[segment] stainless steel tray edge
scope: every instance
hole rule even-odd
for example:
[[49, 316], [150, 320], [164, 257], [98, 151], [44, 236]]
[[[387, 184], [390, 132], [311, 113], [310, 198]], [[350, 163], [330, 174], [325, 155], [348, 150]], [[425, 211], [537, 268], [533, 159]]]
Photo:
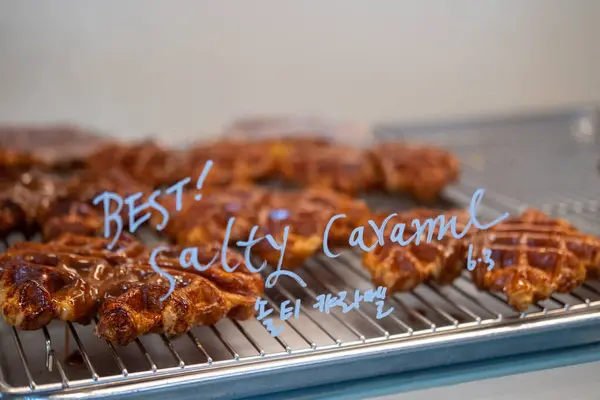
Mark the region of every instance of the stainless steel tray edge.
[[[210, 398], [236, 398], [263, 394], [353, 379], [481, 360], [501, 356], [506, 356], [592, 343], [600, 340], [600, 304], [594, 304], [583, 309], [559, 312], [554, 315], [533, 315], [511, 322], [501, 322], [463, 327], [459, 330], [447, 329], [439, 332], [375, 341], [368, 343], [296, 355], [269, 356], [256, 361], [210, 368], [201, 373], [195, 372], [176, 374], [160, 379], [144, 379], [138, 382], [129, 379], [121, 384], [113, 382], [104, 387], [100, 384], [85, 388], [72, 387], [55, 394], [47, 393], [48, 397], [59, 399], [75, 397], [96, 398], [117, 396], [131, 398], [151, 393], [158, 396], [160, 392], [177, 390], [177, 398], [198, 398], [198, 393], [210, 393]], [[3, 394], [21, 396], [23, 392], [15, 393], [10, 388], [2, 387]], [[563, 334], [566, 330], [570, 332], [567, 340]], [[221, 373], [224, 368], [228, 371], [226, 377]], [[35, 394], [44, 395], [41, 391]]]

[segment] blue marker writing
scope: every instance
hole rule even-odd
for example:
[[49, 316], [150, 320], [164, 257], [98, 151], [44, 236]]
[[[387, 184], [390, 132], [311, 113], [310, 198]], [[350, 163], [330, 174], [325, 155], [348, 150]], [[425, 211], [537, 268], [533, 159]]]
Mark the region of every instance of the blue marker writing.
[[470, 205], [470, 216], [471, 218], [469, 224], [472, 222], [478, 230], [484, 230], [488, 229], [509, 217], [509, 213], [507, 212], [502, 216], [487, 225], [481, 225], [477, 219], [477, 209], [481, 203], [484, 193], [484, 189], [481, 188], [476, 190], [472, 198]]
[[[124, 203], [128, 206], [128, 221], [130, 233], [133, 233], [144, 223], [151, 218], [150, 209], [160, 213], [162, 217], [162, 221], [157, 225], [156, 229], [160, 231], [167, 225], [169, 218], [169, 214], [166, 208], [161, 205], [156, 199], [163, 194], [168, 195], [175, 194], [177, 211], [182, 211], [183, 192], [186, 185], [191, 181], [191, 177], [186, 177], [163, 191], [157, 190], [151, 193], [147, 201], [139, 205], [134, 204], [145, 195], [141, 192], [135, 193], [129, 196], [124, 199], [116, 193], [105, 191], [93, 199], [93, 205], [103, 204], [104, 212], [104, 235], [106, 238], [113, 237], [108, 249], [112, 249], [121, 235], [124, 225], [120, 214]], [[213, 164], [212, 160], [208, 160], [205, 165], [196, 185], [200, 190]], [[116, 225], [116, 231], [114, 235], [111, 235], [111, 225], [114, 221]], [[202, 198], [201, 193], [195, 196], [196, 201]]]
[[[264, 260], [260, 267], [255, 268], [252, 262], [251, 255], [251, 251], [252, 247], [264, 239], [264, 237], [259, 238], [255, 238], [256, 233], [260, 227], [256, 226], [253, 226], [249, 234], [248, 240], [244, 241], [237, 241], [236, 245], [241, 248], [245, 248], [244, 252], [244, 256], [246, 267], [251, 271], [257, 273], [261, 271], [267, 266], [267, 262]], [[231, 228], [235, 219], [232, 217], [229, 221], [227, 229], [230, 230], [225, 235], [229, 237]]]
[[[117, 231], [112, 240], [107, 247], [109, 250], [113, 248], [122, 233], [123, 227], [123, 222], [120, 214], [123, 204], [122, 197], [115, 193], [106, 191], [93, 199], [93, 204], [96, 205], [103, 201], [104, 211], [104, 234], [105, 238], [109, 238], [111, 235], [111, 222], [114, 221], [117, 226]], [[115, 211], [111, 213], [111, 201], [116, 202], [117, 206]]]
[[200, 272], [208, 270], [215, 262], [218, 258], [218, 254], [215, 254], [213, 258], [210, 262], [205, 265], [201, 264], [198, 259], [198, 247], [188, 247], [190, 248], [183, 249], [180, 254], [179, 261], [180, 265], [184, 268], [189, 268], [191, 265], [196, 270]]
[[296, 299], [292, 306], [292, 301], [288, 300], [281, 303], [280, 308], [280, 320], [284, 321], [293, 317], [293, 318], [298, 319], [301, 306], [301, 299]]
[[483, 257], [473, 261], [473, 244], [470, 244], [468, 248], [467, 255], [467, 269], [472, 272], [479, 264], [483, 263], [487, 264], [487, 270], [490, 271], [495, 267], [495, 262], [492, 258], [492, 253], [491, 249], [484, 249], [482, 252]]
[[350, 305], [345, 302], [347, 295], [347, 291], [342, 291], [336, 294], [329, 293], [316, 296], [316, 301], [313, 305], [314, 308], [329, 315], [334, 308], [339, 307], [344, 314], [355, 309], [359, 309], [361, 303], [372, 303], [377, 299], [379, 300], [374, 302], [377, 306], [377, 319], [383, 318], [390, 314], [394, 308], [392, 307], [383, 313], [384, 302], [386, 295], [386, 288], [380, 286], [374, 290], [370, 289], [361, 294], [359, 289], [356, 289], [354, 293], [354, 299]]
[[273, 312], [272, 308], [267, 309], [268, 302], [258, 297], [255, 303], [255, 310], [258, 311], [257, 320], [262, 322], [265, 327], [272, 337], [277, 337], [283, 331], [283, 326], [275, 326], [272, 318], [264, 318], [268, 316]]
[[325, 254], [326, 255], [330, 258], [335, 258], [339, 256], [339, 254], [334, 254], [329, 250], [328, 243], [328, 238], [329, 232], [334, 221], [341, 218], [345, 218], [347, 216], [344, 214], [340, 214], [333, 216], [329, 221], [324, 232], [323, 250]]
[[[265, 281], [265, 285], [270, 288], [276, 284], [280, 276], [285, 276], [290, 277], [302, 286], [307, 287], [306, 283], [299, 275], [292, 271], [282, 270], [282, 264], [288, 235], [289, 227], [285, 226], [282, 244], [277, 242], [273, 236], [268, 234], [263, 237], [255, 238], [258, 226], [254, 226], [251, 230], [247, 241], [237, 241], [238, 247], [245, 247], [244, 256], [247, 268], [251, 271], [257, 273], [261, 272], [267, 264], [266, 261], [257, 269], [253, 264], [251, 258], [251, 250], [254, 245], [265, 239], [273, 249], [279, 251], [280, 254], [276, 269], [269, 275]], [[222, 268], [226, 271], [233, 272], [239, 267], [239, 263], [233, 266], [228, 265], [226, 256], [228, 249], [228, 244], [232, 229], [236, 219], [232, 217], [228, 222], [220, 254], [216, 254], [208, 264], [204, 265], [200, 264], [198, 260], [198, 249], [195, 247], [186, 248], [180, 253], [179, 262], [183, 268], [195, 267], [193, 268], [199, 271], [204, 271], [210, 268], [217, 260], [220, 256]], [[159, 252], [166, 249], [163, 247], [153, 252], [153, 256], [155, 259]], [[153, 267], [155, 270], [159, 269], [153, 258]]]
[[227, 260], [227, 256], [226, 258], [228, 248], [228, 244], [230, 240], [231, 231], [236, 218], [233, 217], [229, 219], [225, 234], [224, 239], [222, 243], [221, 256], [221, 263], [224, 270], [228, 272], [233, 272], [239, 267], [239, 263], [234, 266], [229, 266]]
[[[389, 220], [398, 215], [395, 213], [391, 213], [393, 214], [388, 215], [381, 224], [379, 227], [373, 220], [369, 220], [368, 223], [373, 229], [377, 236], [377, 240], [379, 245], [382, 246], [385, 244], [384, 234], [385, 228], [386, 225]], [[371, 251], [372, 249], [368, 250]]]
[[358, 309], [360, 307], [360, 303], [363, 301], [363, 297], [360, 293], [360, 289], [355, 289], [354, 294], [354, 298], [353, 302], [349, 305], [347, 310], [343, 310], [344, 314], [345, 313], [354, 309]]
[[394, 309], [393, 307], [390, 307], [387, 311], [383, 312], [383, 308], [385, 304], [383, 300], [385, 299], [386, 295], [387, 288], [379, 286], [375, 291], [373, 294], [374, 298], [376, 298], [381, 299], [375, 302], [376, 306], [377, 304], [377, 310], [376, 319], [380, 319], [384, 318], [390, 314]]
[[[140, 225], [150, 219], [151, 215], [148, 211], [140, 217], [142, 218], [136, 219], [137, 215], [150, 207], [149, 201], [138, 206], [135, 206], [135, 202], [140, 199], [144, 194], [140, 192], [129, 196], [125, 199], [125, 203], [127, 204], [129, 212], [128, 214], [129, 218], [129, 229], [131, 233], [134, 233]], [[160, 194], [160, 190], [151, 194], [153, 195]]]
[[[417, 231], [407, 240], [403, 238], [406, 225], [403, 223], [395, 224], [391, 232], [389, 239], [392, 243], [397, 243], [402, 246], [406, 246], [413, 242], [418, 245], [424, 236], [426, 243], [430, 243], [433, 239], [439, 223], [439, 228], [436, 239], [440, 240], [444, 238], [448, 231], [456, 239], [460, 239], [465, 236], [472, 225], [479, 229], [484, 230], [489, 228], [508, 218], [509, 214], [507, 213], [486, 225], [482, 225], [477, 218], [477, 210], [482, 201], [484, 193], [484, 189], [477, 189], [474, 193], [471, 200], [469, 209], [470, 217], [469, 221], [461, 232], [457, 232], [457, 216], [451, 216], [447, 222], [444, 215], [440, 215], [434, 218], [429, 218], [423, 221], [415, 218], [410, 225]], [[351, 233], [349, 240], [350, 247], [358, 247], [365, 252], [371, 252], [377, 245], [382, 246], [385, 244], [385, 237], [384, 233], [389, 220], [398, 215], [396, 213], [392, 213], [385, 218], [379, 226], [373, 220], [369, 220], [368, 223], [375, 234], [377, 238], [376, 242], [369, 246], [364, 243], [364, 226], [356, 227]], [[343, 214], [339, 214], [332, 217], [329, 221], [324, 232], [323, 241], [323, 249], [325, 254], [329, 257], [334, 258], [340, 255], [332, 253], [328, 247], [328, 236], [333, 224], [338, 220], [347, 217]]]
[[[181, 180], [175, 184], [165, 190], [165, 194], [168, 195], [175, 193], [176, 199], [176, 211], [181, 211], [183, 206], [183, 189], [191, 180], [190, 176]], [[167, 218], [168, 221], [168, 215]]]
[[[277, 282], [280, 276], [286, 276], [292, 278], [303, 287], [307, 286], [306, 282], [297, 274], [294, 271], [282, 270], [289, 229], [289, 225], [284, 227], [282, 244], [279, 244], [271, 234], [267, 234], [263, 237], [255, 238], [256, 234], [259, 228], [258, 226], [254, 226], [250, 232], [248, 240], [244, 241], [237, 241], [236, 244], [239, 247], [245, 248], [244, 252], [244, 256], [247, 268], [253, 272], [260, 272], [267, 266], [267, 262], [264, 260], [259, 268], [254, 267], [251, 258], [251, 251], [252, 247], [263, 240], [266, 240], [273, 249], [279, 251], [279, 259], [275, 271], [268, 275], [265, 281], [265, 286], [269, 288], [273, 287]], [[228, 232], [226, 232], [226, 237], [230, 237], [229, 236], [233, 223], [228, 224]]]
[[407, 246], [413, 240], [414, 240], [418, 233], [418, 232], [414, 233], [409, 239], [405, 240], [404, 239], [405, 224], [396, 224], [393, 228], [390, 237], [390, 241], [393, 243], [397, 243], [401, 245], [399, 246]]
[[313, 308], [315, 308], [324, 313], [330, 314], [332, 309], [339, 306], [341, 307], [346, 304], [338, 297], [330, 293], [326, 294], [323, 294], [316, 297], [317, 303], [313, 304]]
[[164, 296], [159, 299], [163, 301], [169, 297], [175, 289], [176, 283], [174, 277], [167, 272], [160, 268], [156, 263], [156, 258], [159, 252], [163, 251], [168, 250], [168, 247], [162, 246], [154, 249], [151, 254], [149, 262], [152, 269], [161, 276], [167, 279], [169, 283], [169, 291]]
[[376, 319], [380, 319], [384, 318], [390, 314], [394, 309], [393, 307], [390, 307], [387, 311], [383, 312], [383, 308], [385, 304], [384, 301], [379, 300], [374, 303], [377, 305], [377, 310]]
[[[196, 186], [197, 190], [201, 190], [208, 174], [213, 164], [213, 160], [208, 160], [205, 164], [204, 168], [197, 181]], [[195, 200], [197, 201], [201, 199], [202, 198], [202, 194], [200, 193], [195, 196]]]
[[282, 270], [285, 251], [289, 232], [289, 226], [285, 226], [284, 228], [282, 244], [278, 245], [272, 235], [268, 234], [266, 235], [266, 239], [273, 248], [279, 251], [279, 258], [276, 267], [275, 271], [268, 275], [265, 281], [265, 287], [272, 288], [276, 284], [280, 276], [286, 276], [291, 278], [295, 280], [299, 284], [303, 287], [305, 287], [308, 285], [302, 279], [299, 275], [294, 272], [287, 270]]

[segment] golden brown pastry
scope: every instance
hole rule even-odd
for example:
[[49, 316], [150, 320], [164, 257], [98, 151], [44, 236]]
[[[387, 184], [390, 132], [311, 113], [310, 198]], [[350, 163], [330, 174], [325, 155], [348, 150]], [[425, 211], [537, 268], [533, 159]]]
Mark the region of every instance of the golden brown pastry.
[[183, 152], [165, 149], [153, 141], [143, 141], [129, 144], [112, 143], [102, 147], [87, 158], [86, 163], [88, 168], [100, 172], [112, 169], [119, 169], [141, 184], [156, 188], [165, 185], [172, 184], [188, 176], [181, 176], [184, 159]]
[[[125, 274], [118, 266], [120, 262], [124, 262], [127, 258], [123, 253], [123, 249], [117, 250], [112, 256], [106, 257], [110, 253], [105, 249], [90, 251], [90, 241], [86, 237], [61, 237], [60, 242], [41, 243], [25, 242], [16, 243], [0, 255], [0, 304], [3, 316], [8, 323], [21, 329], [30, 330], [40, 329], [55, 319], [74, 322], [87, 323], [95, 313], [109, 283], [119, 275], [118, 281], [122, 281]], [[83, 249], [78, 248], [84, 240], [89, 247]], [[93, 240], [93, 249], [103, 240]]]
[[20, 174], [36, 167], [43, 166], [43, 161], [37, 158], [28, 152], [21, 151], [8, 148], [4, 148], [0, 147], [0, 176], [4, 179], [9, 179], [16, 174]]
[[[118, 168], [103, 170], [86, 170], [73, 176], [65, 182], [66, 194], [70, 198], [88, 202], [92, 202], [96, 197], [104, 192], [112, 192], [117, 194], [123, 198], [140, 192], [145, 193], [150, 193], [150, 188], [146, 185], [140, 183]], [[138, 200], [139, 204], [143, 200]]]
[[[131, 273], [127, 267], [123, 267], [129, 259], [115, 254], [111, 257], [97, 257], [104, 254], [82, 255], [77, 253], [77, 248], [63, 245], [57, 246], [53, 243], [17, 242], [2, 255], [7, 259], [16, 260], [49, 266], [59, 269], [67, 269], [78, 274], [87, 283], [89, 292], [87, 296], [91, 296], [98, 305], [105, 296], [110, 294], [111, 289], [114, 290], [113, 286], [118, 286], [119, 282], [126, 281]], [[84, 323], [89, 321], [83, 319], [76, 322]], [[109, 254], [105, 251], [104, 255]], [[90, 314], [90, 318], [94, 315]]]
[[[148, 196], [151, 191], [151, 187], [139, 183], [122, 170], [113, 168], [106, 170], [86, 170], [79, 173], [68, 179], [60, 198], [83, 202], [93, 205], [94, 199], [105, 192], [111, 192], [116, 194], [121, 197], [123, 203], [119, 213], [125, 229], [129, 224], [129, 207], [125, 201], [127, 197], [141, 192], [143, 196], [136, 200], [134, 206], [139, 206], [147, 201]], [[102, 201], [93, 207], [104, 218], [105, 216], [104, 203]], [[109, 212], [114, 212], [118, 206], [116, 201], [109, 202]]]
[[329, 146], [332, 127], [329, 123], [318, 119], [302, 117], [284, 117], [280, 116], [262, 117], [249, 117], [236, 120], [229, 127], [225, 129], [224, 136], [227, 140], [237, 140], [249, 143], [254, 143], [266, 153], [271, 155], [276, 161], [278, 170], [292, 152], [299, 151], [307, 154], [321, 147]]
[[[332, 212], [316, 204], [306, 201], [302, 201], [302, 195], [296, 192], [275, 192], [270, 195], [267, 203], [260, 210], [258, 216], [258, 238], [269, 234], [274, 238], [277, 244], [282, 245], [284, 237], [285, 227], [289, 227], [282, 267], [286, 269], [291, 269], [299, 267], [322, 247], [324, 229]], [[253, 247], [252, 254], [262, 260], [266, 260], [273, 266], [277, 265], [280, 257], [280, 251], [276, 249], [266, 240], [262, 240]]]
[[31, 171], [18, 175], [18, 180], [9, 180], [4, 187], [0, 189], [0, 236], [4, 237], [12, 232], [21, 232], [27, 234], [33, 233], [37, 228], [37, 218], [39, 209], [49, 203], [61, 190], [61, 183], [56, 177], [37, 171]]
[[[533, 303], [549, 298], [553, 292], [568, 293], [585, 281], [587, 271], [593, 277], [600, 271], [600, 240], [594, 236], [583, 234], [564, 220], [551, 218], [536, 210], [531, 209], [524, 212], [519, 216], [510, 218], [488, 229], [477, 233], [469, 240], [473, 247], [471, 259], [474, 264], [474, 269], [472, 273], [474, 283], [483, 290], [504, 292], [510, 305], [523, 312]], [[489, 260], [494, 261], [491, 271]]]
[[[104, 208], [102, 202], [94, 207], [92, 203], [95, 197], [105, 191], [115, 192], [124, 198], [139, 191], [148, 191], [147, 187], [138, 184], [118, 170], [98, 171], [84, 171], [68, 179], [60, 178], [52, 174], [32, 170], [19, 175], [17, 179], [10, 181], [0, 187], [0, 235], [5, 236], [12, 232], [21, 232], [27, 235], [40, 230], [46, 240], [66, 232], [94, 235], [103, 234], [104, 222]], [[129, 221], [127, 204], [123, 204], [120, 214], [126, 228]], [[136, 201], [136, 205], [142, 204], [146, 197]], [[116, 203], [111, 203], [110, 210], [115, 210]]]
[[[227, 248], [224, 255], [221, 242], [212, 242], [201, 246], [195, 246], [193, 254], [185, 257], [186, 264], [182, 265], [180, 256], [183, 250], [189, 253], [189, 249], [181, 246], [170, 246], [159, 253], [155, 259], [156, 265], [159, 267], [198, 275], [211, 281], [219, 290], [240, 296], [248, 296], [248, 300], [240, 304], [250, 304], [250, 307], [231, 307], [228, 316], [237, 319], [247, 319], [255, 314], [253, 307], [257, 297], [263, 294], [264, 284], [261, 274], [252, 272], [247, 267], [243, 256], [237, 252]], [[136, 260], [146, 263], [149, 259], [145, 257], [140, 257]], [[225, 259], [227, 267], [223, 266], [222, 259]], [[195, 267], [192, 263], [192, 257], [197, 264]], [[232, 272], [226, 268], [230, 269], [235, 268]]]
[[[130, 264], [130, 268], [136, 275], [137, 279], [119, 283], [121, 294], [106, 299], [99, 312], [99, 320], [96, 331], [98, 335], [114, 343], [125, 345], [141, 335], [151, 332], [172, 335], [182, 334], [199, 325], [211, 325], [226, 317], [242, 320], [250, 318], [255, 314], [254, 305], [258, 296], [262, 295], [264, 286], [260, 275], [249, 272], [245, 266], [242, 257], [231, 252], [226, 255], [232, 266], [239, 262], [240, 266], [233, 272], [226, 272], [218, 265], [213, 265], [205, 271], [200, 271], [193, 268], [184, 269], [179, 262], [180, 249], [172, 248], [160, 254], [156, 261], [160, 268], [175, 278], [176, 284], [174, 291], [163, 301], [159, 300], [169, 291], [169, 281], [148, 266], [137, 262]], [[198, 261], [205, 265], [220, 252], [218, 243], [198, 248]]]
[[324, 189], [308, 189], [299, 193], [299, 202], [306, 202], [310, 203], [326, 212], [329, 218], [324, 226], [319, 230], [324, 234], [329, 219], [339, 214], [343, 214], [347, 217], [337, 219], [332, 223], [328, 236], [328, 247], [349, 247], [349, 239], [353, 229], [365, 223], [369, 218], [371, 214], [367, 204], [363, 201], [335, 191]]
[[[163, 232], [179, 245], [195, 245], [218, 241], [223, 242], [229, 219], [235, 217], [228, 241], [231, 244], [248, 239], [251, 229], [258, 225], [257, 238], [270, 234], [280, 243], [283, 239], [284, 228], [289, 225], [289, 234], [285, 252], [285, 265], [289, 268], [297, 267], [321, 247], [325, 229], [331, 217], [337, 214], [344, 213], [348, 217], [339, 220], [332, 225], [328, 238], [330, 247], [347, 247], [351, 231], [363, 221], [370, 212], [365, 203], [345, 195], [328, 190], [316, 189], [304, 191], [276, 192], [251, 186], [240, 185], [227, 188], [204, 191], [202, 199], [197, 201], [193, 198], [195, 193], [186, 194], [182, 203], [184, 208], [178, 212], [174, 211], [176, 202], [171, 198], [161, 204], [170, 210], [171, 218]], [[253, 247], [252, 254], [262, 257], [272, 263], [276, 264], [280, 253], [264, 239]], [[160, 219], [156, 218], [153, 224], [160, 223]]]
[[2, 256], [0, 260], [0, 303], [2, 315], [6, 322], [20, 329], [27, 330], [33, 330], [42, 328], [56, 318], [65, 321], [77, 321], [88, 316], [95, 306], [95, 300], [90, 294], [89, 288], [85, 281], [75, 272], [67, 268], [57, 268], [53, 265], [6, 259]]
[[[191, 193], [183, 200], [184, 209], [177, 213], [173, 213], [165, 231], [169, 236], [174, 238], [178, 245], [199, 245], [216, 241], [223, 241], [229, 219], [235, 217], [228, 243], [234, 243], [239, 240], [246, 240], [253, 226], [256, 225], [258, 210], [263, 205], [267, 195], [265, 190], [257, 187], [241, 185], [236, 185], [226, 188], [202, 191], [203, 195], [202, 200], [194, 200], [195, 193]], [[172, 201], [167, 205], [167, 209], [175, 206]]]
[[140, 243], [136, 251], [129, 238], [120, 242], [114, 253], [102, 247], [107, 241], [72, 235], [61, 237], [58, 241], [46, 243], [24, 242], [16, 243], [0, 255], [0, 304], [3, 316], [8, 323], [21, 329], [30, 330], [40, 329], [54, 319], [83, 323], [90, 322], [103, 298], [124, 282], [133, 280], [136, 276], [124, 263], [143, 249]]
[[113, 343], [125, 345], [142, 335], [148, 333], [163, 333], [169, 335], [175, 335], [187, 332], [194, 326], [214, 324], [226, 316], [229, 310], [228, 306], [233, 307], [240, 305], [236, 295], [227, 299], [218, 288], [207, 280], [197, 275], [170, 270], [164, 270], [177, 279], [176, 289], [162, 302], [161, 298], [169, 292], [169, 282], [160, 275], [154, 272], [150, 266], [134, 265], [131, 270], [138, 273], [138, 282], [126, 282], [121, 285], [123, 293], [116, 297], [105, 299], [99, 311], [99, 319], [96, 329], [97, 335]]
[[39, 208], [36, 219], [44, 240], [48, 241], [58, 237], [65, 233], [68, 233], [87, 236], [100, 236], [104, 234], [104, 215], [90, 204], [81, 201], [65, 198], [57, 197], [46, 207]]
[[446, 186], [457, 181], [460, 170], [459, 160], [454, 155], [447, 151], [433, 146], [410, 144], [396, 142], [392, 143], [382, 143], [373, 148], [371, 152], [382, 175], [384, 188], [390, 192], [406, 192], [412, 195], [418, 200], [428, 202], [434, 200]]
[[83, 166], [85, 159], [100, 146], [111, 141], [109, 139], [89, 130], [66, 124], [53, 124], [44, 126], [30, 126], [24, 125], [0, 126], [0, 166], [0, 172], [4, 167], [10, 169], [18, 166], [23, 173], [28, 167], [35, 166], [43, 169], [62, 170], [69, 170]]
[[[364, 264], [369, 271], [375, 285], [386, 287], [391, 292], [412, 290], [421, 283], [430, 279], [441, 284], [450, 284], [461, 272], [465, 266], [465, 245], [463, 240], [458, 240], [453, 237], [451, 228], [439, 240], [440, 225], [439, 221], [434, 224], [430, 242], [428, 236], [430, 231], [429, 227], [419, 234], [411, 222], [417, 219], [423, 227], [428, 219], [433, 223], [437, 217], [443, 215], [445, 222], [443, 226], [447, 226], [452, 217], [456, 217], [456, 233], [460, 235], [468, 224], [470, 217], [468, 213], [462, 210], [454, 210], [444, 211], [431, 209], [417, 209], [399, 214], [389, 219], [384, 230], [384, 244], [379, 243], [376, 237], [373, 233], [365, 244], [369, 247], [376, 243], [376, 247], [369, 252], [364, 252], [363, 259]], [[378, 226], [392, 214], [388, 213], [377, 213], [373, 219]], [[398, 235], [409, 244], [403, 245], [392, 239]], [[394, 228], [398, 224], [404, 224], [404, 235], [399, 227]]]
[[46, 250], [50, 249], [54, 252], [66, 253], [103, 259], [114, 265], [124, 264], [127, 260], [143, 256], [147, 254], [147, 249], [141, 242], [134, 237], [126, 233], [123, 233], [113, 247], [109, 250], [110, 239], [99, 237], [91, 237], [69, 233], [65, 233], [46, 244], [42, 244], [30, 243], [26, 246], [32, 246], [41, 245]]
[[[111, 250], [106, 249], [107, 239], [66, 234], [48, 243], [19, 242], [0, 255], [0, 307], [7, 322], [22, 329], [38, 329], [46, 325], [53, 319], [84, 323], [89, 322], [100, 305], [97, 333], [113, 343], [126, 344], [143, 334], [153, 332], [175, 335], [186, 332], [195, 325], [211, 325], [226, 317], [243, 320], [253, 317], [256, 299], [263, 294], [264, 284], [259, 274], [249, 271], [242, 256], [228, 249], [223, 256], [220, 242], [194, 248], [193, 254], [188, 252], [182, 265], [180, 257], [183, 248], [165, 246], [154, 259], [158, 267], [175, 278], [176, 284], [174, 292], [164, 301], [159, 300], [169, 292], [169, 281], [150, 266], [150, 251], [130, 236], [126, 236]], [[220, 262], [224, 258], [229, 268], [236, 268], [232, 271], [225, 270]]]
[[254, 143], [263, 148], [275, 161], [277, 171], [277, 175], [282, 175], [282, 171], [287, 167], [289, 158], [294, 154], [310, 154], [321, 149], [330, 147], [334, 144], [330, 140], [322, 136], [305, 134], [294, 136], [284, 136], [276, 138], [257, 140]]
[[291, 152], [281, 165], [281, 170], [283, 178], [288, 181], [306, 187], [330, 189], [353, 195], [361, 193], [373, 188], [377, 185], [378, 176], [369, 153], [365, 151], [347, 146], [320, 146], [307, 151], [301, 148], [295, 149]]
[[258, 181], [273, 177], [276, 170], [275, 158], [270, 153], [267, 148], [259, 143], [249, 142], [238, 140], [223, 140], [194, 147], [188, 152], [186, 158], [185, 173], [195, 181], [201, 174], [207, 161], [211, 160], [213, 164], [204, 182], [203, 187], [220, 186]]

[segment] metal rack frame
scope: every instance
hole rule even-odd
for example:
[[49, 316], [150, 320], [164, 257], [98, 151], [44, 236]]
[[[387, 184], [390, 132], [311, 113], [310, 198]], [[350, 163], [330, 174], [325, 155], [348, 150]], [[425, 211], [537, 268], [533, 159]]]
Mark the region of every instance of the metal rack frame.
[[[557, 294], [520, 314], [508, 307], [501, 295], [477, 291], [466, 273], [449, 286], [441, 287], [429, 282], [410, 293], [394, 294], [385, 303], [395, 311], [384, 319], [376, 320], [373, 305], [367, 304], [347, 313], [335, 310], [328, 314], [319, 313], [310, 306], [318, 294], [371, 287], [367, 272], [361, 267], [360, 254], [347, 250], [337, 260], [318, 255], [299, 272], [309, 286], [305, 289], [286, 281], [267, 291], [265, 298], [277, 314], [281, 300], [301, 298], [303, 306], [300, 318], [274, 322], [285, 326], [282, 336], [272, 339], [258, 321], [223, 321], [213, 327], [195, 328], [188, 334], [174, 339], [159, 335], [147, 335], [124, 347], [116, 347], [91, 335], [93, 327], [55, 322], [40, 331], [24, 333], [0, 323], [0, 390], [4, 396], [16, 396], [65, 398], [74, 396], [99, 397], [107, 396], [134, 397], [177, 393], [180, 398], [197, 398], [198, 392], [212, 398], [241, 397], [347, 380], [564, 347], [600, 341], [600, 282], [588, 282], [569, 294]], [[581, 113], [572, 113], [531, 122], [522, 127], [522, 137], [510, 136], [506, 146], [499, 146], [493, 134], [481, 134], [486, 128], [458, 130], [448, 137], [433, 131], [431, 140], [447, 145], [463, 158], [465, 169], [463, 182], [445, 192], [452, 204], [466, 205], [475, 188], [488, 181], [489, 189], [480, 210], [490, 216], [505, 211], [516, 212], [528, 204], [545, 207], [546, 211], [566, 217], [589, 232], [600, 233], [600, 219], [596, 195], [600, 190], [584, 186], [592, 181], [592, 173], [581, 169], [599, 154], [595, 145], [583, 145], [565, 131]], [[572, 197], [566, 192], [575, 184], [561, 181], [543, 193], [506, 191], [504, 176], [515, 178], [514, 170], [494, 171], [499, 162], [524, 143], [535, 143], [532, 138], [546, 131], [546, 149], [559, 155], [572, 150], [582, 162], [572, 166], [584, 184]], [[494, 155], [483, 168], [472, 161], [471, 154], [483, 154], [494, 148]], [[73, 354], [78, 355], [76, 365], [71, 364]], [[520, 126], [512, 124], [510, 133]], [[494, 190], [496, 182], [502, 190]]]

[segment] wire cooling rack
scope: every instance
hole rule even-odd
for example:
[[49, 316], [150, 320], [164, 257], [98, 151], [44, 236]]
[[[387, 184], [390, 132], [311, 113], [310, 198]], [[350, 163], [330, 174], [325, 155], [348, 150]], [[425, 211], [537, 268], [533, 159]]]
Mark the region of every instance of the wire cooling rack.
[[[600, 282], [589, 281], [569, 294], [557, 294], [522, 313], [517, 313], [507, 305], [502, 295], [478, 292], [466, 272], [451, 285], [442, 287], [432, 283], [422, 285], [410, 293], [400, 293], [388, 298], [384, 310], [391, 306], [395, 310], [385, 319], [376, 319], [376, 305], [366, 303], [347, 313], [335, 308], [329, 315], [313, 308], [319, 294], [373, 289], [358, 252], [348, 250], [335, 260], [320, 255], [310, 260], [298, 273], [309, 284], [305, 289], [289, 280], [282, 280], [264, 296], [274, 310], [274, 323], [285, 327], [279, 337], [271, 337], [258, 320], [240, 322], [224, 320], [214, 326], [194, 328], [189, 334], [174, 338], [154, 334], [143, 336], [127, 347], [114, 346], [94, 336], [93, 327], [57, 322], [40, 331], [22, 332], [0, 323], [0, 379], [3, 395], [36, 397], [105, 396], [126, 397], [149, 396], [227, 398], [248, 396], [346, 380], [593, 342], [600, 340]], [[528, 205], [541, 207], [554, 214], [561, 214], [590, 232], [600, 232], [600, 221], [595, 203], [600, 185], [596, 169], [597, 147], [591, 138], [582, 139], [571, 131], [573, 121], [581, 116], [575, 113], [529, 120], [490, 127], [467, 126], [449, 133], [433, 131], [421, 136], [451, 148], [463, 159], [464, 173], [461, 183], [447, 190], [445, 206], [466, 206], [476, 188], [483, 187], [487, 191], [480, 211], [492, 218], [506, 211], [516, 212]], [[373, 195], [369, 200], [374, 207], [401, 210], [415, 206], [408, 201]], [[277, 316], [282, 301], [300, 299], [302, 306], [299, 318], [280, 321]], [[387, 129], [379, 138], [392, 137], [395, 131]], [[502, 140], [497, 135], [497, 129], [507, 130]]]

